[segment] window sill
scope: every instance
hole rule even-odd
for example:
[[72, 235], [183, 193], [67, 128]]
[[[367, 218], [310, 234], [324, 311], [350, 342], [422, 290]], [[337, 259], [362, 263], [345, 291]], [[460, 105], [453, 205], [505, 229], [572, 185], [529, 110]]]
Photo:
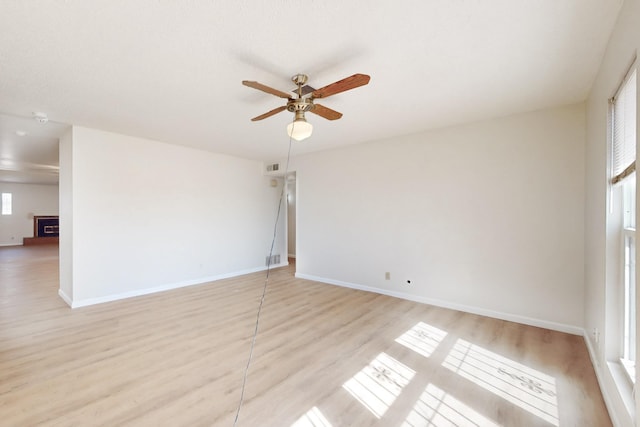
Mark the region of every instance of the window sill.
[[607, 366], [619, 394], [631, 419], [635, 419], [635, 406], [633, 394], [633, 388], [634, 386], [625, 368], [620, 361], [615, 361], [611, 362], [607, 362]]
[[620, 358], [620, 363], [629, 380], [632, 382], [632, 388], [634, 384], [635, 386], [635, 362], [630, 360]]

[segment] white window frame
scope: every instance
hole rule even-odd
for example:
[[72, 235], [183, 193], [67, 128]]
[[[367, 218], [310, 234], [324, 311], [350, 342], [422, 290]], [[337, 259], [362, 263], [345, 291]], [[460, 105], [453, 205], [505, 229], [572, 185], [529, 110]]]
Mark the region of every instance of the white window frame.
[[1, 205], [2, 203], [1, 215], [12, 215], [12, 193], [8, 192], [2, 192], [1, 197]]
[[[636, 231], [636, 175], [635, 170], [637, 130], [637, 91], [636, 86], [627, 86], [631, 80], [637, 85], [637, 69], [635, 60], [611, 100], [610, 116], [611, 136], [611, 203], [612, 213], [617, 212], [613, 220], [619, 236], [619, 254], [614, 257], [620, 271], [616, 285], [620, 298], [619, 309], [620, 315], [617, 335], [619, 342], [618, 359], [631, 382], [635, 384], [636, 346], [637, 337], [636, 330], [636, 275], [635, 271]], [[627, 126], [629, 122], [633, 123], [631, 127]]]
[[623, 296], [622, 351], [620, 357], [620, 361], [633, 383], [635, 383], [636, 345], [637, 336], [636, 329], [636, 317], [637, 313], [636, 300], [636, 251], [637, 247], [635, 218], [636, 214], [636, 173], [623, 180], [622, 196], [624, 205], [623, 210], [622, 249], [624, 269], [623, 277]]

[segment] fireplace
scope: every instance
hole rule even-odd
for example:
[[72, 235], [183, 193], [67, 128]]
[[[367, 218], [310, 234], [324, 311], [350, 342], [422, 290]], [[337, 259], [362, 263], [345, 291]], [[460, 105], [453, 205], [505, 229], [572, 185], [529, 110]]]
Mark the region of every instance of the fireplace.
[[49, 237], [59, 237], [59, 216], [34, 216], [34, 238]]

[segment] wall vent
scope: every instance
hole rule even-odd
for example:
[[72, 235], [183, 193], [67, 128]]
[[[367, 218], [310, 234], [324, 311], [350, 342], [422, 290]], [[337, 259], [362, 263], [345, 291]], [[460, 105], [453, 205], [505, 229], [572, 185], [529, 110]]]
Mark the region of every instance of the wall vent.
[[275, 163], [273, 164], [268, 164], [266, 168], [267, 172], [274, 172], [279, 171], [280, 167], [280, 165], [279, 163]]
[[271, 257], [267, 256], [266, 259], [266, 264], [267, 266], [279, 264], [280, 262], [280, 255], [278, 254], [276, 255], [272, 255]]

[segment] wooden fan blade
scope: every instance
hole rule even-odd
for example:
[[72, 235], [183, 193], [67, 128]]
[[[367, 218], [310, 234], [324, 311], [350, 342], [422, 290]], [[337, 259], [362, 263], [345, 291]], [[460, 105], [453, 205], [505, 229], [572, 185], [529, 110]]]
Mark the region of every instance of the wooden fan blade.
[[267, 118], [285, 110], [288, 107], [284, 106], [281, 106], [261, 115], [258, 116], [251, 119], [251, 121], [258, 121]]
[[336, 120], [342, 118], [342, 113], [336, 111], [322, 105], [318, 104], [314, 104], [314, 108], [309, 111], [329, 120]]
[[312, 95], [313, 98], [323, 98], [352, 89], [368, 84], [370, 80], [370, 76], [363, 74], [354, 74], [354, 75], [328, 85], [313, 92]]
[[287, 99], [291, 98], [291, 95], [281, 91], [262, 84], [258, 82], [254, 81], [249, 81], [245, 80], [241, 82], [244, 85], [276, 96]]

